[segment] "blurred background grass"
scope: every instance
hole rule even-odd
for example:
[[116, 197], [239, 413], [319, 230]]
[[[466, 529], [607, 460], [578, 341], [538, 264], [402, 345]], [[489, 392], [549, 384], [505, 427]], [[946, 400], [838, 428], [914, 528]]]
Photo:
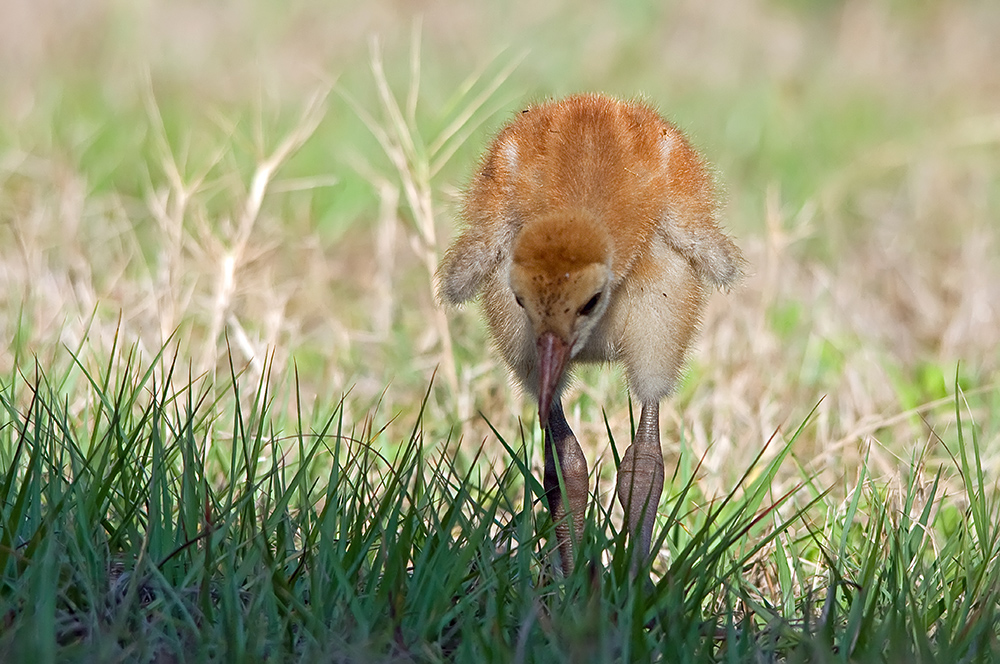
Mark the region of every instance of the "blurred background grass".
[[[726, 0], [719, 2], [400, 2], [130, 2], [111, 0], [3, 0], [0, 36], [0, 332], [8, 344], [0, 355], [3, 376], [35, 355], [48, 373], [74, 378], [65, 345], [105, 365], [116, 334], [150, 358], [168, 340], [197, 376], [228, 372], [228, 346], [253, 375], [273, 352], [275, 389], [289, 386], [294, 362], [305, 398], [332, 405], [348, 390], [347, 418], [360, 421], [380, 400], [379, 417], [410, 424], [443, 351], [423, 255], [441, 250], [452, 232], [459, 193], [487, 139], [510, 114], [532, 101], [587, 89], [647, 98], [683, 129], [716, 166], [727, 203], [723, 219], [752, 262], [746, 285], [713, 301], [686, 381], [665, 412], [666, 453], [676, 458], [682, 441], [705, 460], [705, 483], [727, 489], [772, 433], [789, 434], [818, 402], [816, 421], [795, 444], [797, 459], [823, 485], [850, 486], [866, 449], [885, 476], [927, 444], [927, 463], [948, 459], [932, 434], [953, 426], [956, 375], [978, 420], [990, 477], [1000, 470], [1000, 250], [1000, 5], [992, 1]], [[479, 412], [504, 431], [515, 432], [518, 417], [533, 418], [491, 353], [476, 311], [450, 313], [456, 368], [453, 377], [438, 376], [423, 426], [471, 454], [483, 439], [503, 458]], [[453, 155], [429, 180], [438, 246], [425, 247], [400, 177], [361, 116], [369, 112], [377, 128], [390, 126], [371, 68], [372, 54], [382, 54], [389, 83], [403, 107], [419, 71], [411, 134], [421, 151], [500, 76]], [[608, 453], [602, 408], [620, 441], [628, 428], [627, 394], [619, 371], [588, 367], [569, 396], [568, 413], [591, 458]], [[253, 216], [254, 172], [291, 132], [315, 122], [297, 150], [281, 163]]]

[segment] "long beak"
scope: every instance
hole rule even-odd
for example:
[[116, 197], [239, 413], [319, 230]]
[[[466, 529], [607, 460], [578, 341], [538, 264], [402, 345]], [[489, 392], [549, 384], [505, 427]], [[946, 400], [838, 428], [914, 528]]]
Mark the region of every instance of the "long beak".
[[537, 350], [539, 361], [539, 413], [542, 427], [547, 429], [552, 401], [558, 384], [562, 376], [570, 354], [570, 346], [553, 332], [545, 332], [537, 339]]

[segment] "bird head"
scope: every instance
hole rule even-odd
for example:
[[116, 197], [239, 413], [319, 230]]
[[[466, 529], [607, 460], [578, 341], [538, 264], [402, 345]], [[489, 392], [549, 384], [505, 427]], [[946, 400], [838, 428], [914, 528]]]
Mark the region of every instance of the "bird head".
[[542, 425], [547, 427], [552, 400], [570, 359], [580, 351], [608, 307], [612, 277], [610, 240], [606, 228], [586, 213], [560, 213], [540, 217], [526, 223], [514, 240], [510, 284], [516, 301], [524, 310], [536, 340], [539, 410]]

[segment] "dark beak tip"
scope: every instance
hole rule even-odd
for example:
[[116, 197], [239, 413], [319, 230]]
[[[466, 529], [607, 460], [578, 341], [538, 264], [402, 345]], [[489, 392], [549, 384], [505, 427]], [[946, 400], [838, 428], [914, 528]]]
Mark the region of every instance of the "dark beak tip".
[[540, 406], [539, 411], [539, 417], [541, 426], [543, 429], [547, 428], [550, 412], [550, 406], [544, 407]]

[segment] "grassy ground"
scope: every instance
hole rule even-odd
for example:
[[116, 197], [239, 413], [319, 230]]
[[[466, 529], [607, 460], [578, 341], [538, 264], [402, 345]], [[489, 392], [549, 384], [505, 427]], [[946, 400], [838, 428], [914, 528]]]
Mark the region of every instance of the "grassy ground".
[[[429, 2], [413, 9], [396, 3], [147, 3], [6, 0], [0, 28], [0, 233], [0, 452], [0, 650], [23, 657], [123, 660], [236, 659], [356, 659], [639, 660], [658, 652], [663, 660], [987, 661], [1000, 655], [997, 474], [1000, 461], [1000, 78], [990, 75], [1000, 57], [1000, 9], [992, 2], [696, 2], [609, 7], [507, 2], [481, 7]], [[620, 371], [606, 367], [583, 370], [566, 406], [595, 470], [595, 508], [584, 544], [595, 564], [564, 581], [549, 574], [549, 526], [537, 502], [540, 450], [532, 406], [511, 389], [474, 310], [442, 313], [432, 301], [430, 273], [451, 232], [458, 193], [490, 132], [527, 101], [587, 89], [649, 97], [716, 163], [728, 203], [724, 219], [753, 266], [743, 288], [714, 298], [685, 382], [662, 412], [668, 469], [677, 468], [660, 509], [663, 540], [651, 587], [630, 583], [611, 490], [615, 460], [629, 434], [630, 412]]]

